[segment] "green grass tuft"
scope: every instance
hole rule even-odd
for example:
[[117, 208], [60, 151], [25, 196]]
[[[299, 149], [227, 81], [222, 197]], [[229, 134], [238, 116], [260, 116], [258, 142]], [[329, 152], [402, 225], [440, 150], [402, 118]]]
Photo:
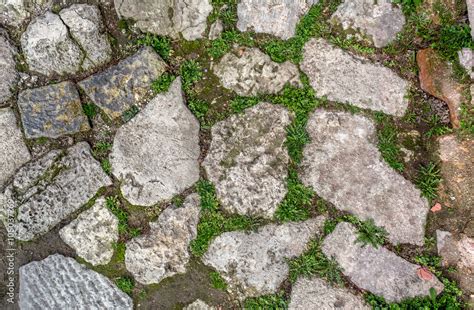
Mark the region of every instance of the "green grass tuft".
[[168, 91], [169, 88], [173, 81], [174, 81], [176, 77], [170, 73], [164, 72], [158, 79], [154, 81], [153, 82], [151, 86], [153, 92], [156, 94]]
[[106, 174], [110, 174], [111, 172], [112, 167], [110, 161], [107, 159], [103, 159], [101, 162], [101, 166], [103, 170]]
[[137, 106], [133, 105], [127, 110], [122, 113], [122, 118], [124, 122], [128, 122], [129, 121], [138, 114], [139, 110], [139, 109]]
[[244, 111], [244, 110], [257, 104], [260, 102], [260, 99], [256, 97], [243, 97], [239, 96], [231, 100], [230, 104], [231, 108], [234, 113], [240, 113]]
[[185, 92], [189, 92], [194, 84], [195, 83], [201, 79], [203, 75], [201, 66], [197, 61], [193, 60], [187, 60], [181, 65], [180, 72], [180, 76], [181, 74], [183, 88]]
[[209, 276], [211, 281], [211, 285], [216, 289], [222, 290], [225, 291], [227, 287], [227, 283], [225, 281], [218, 272], [210, 272]]
[[114, 252], [115, 250], [114, 256], [114, 260], [117, 262], [124, 262], [125, 260], [126, 244], [123, 242], [118, 242], [113, 244]]
[[384, 159], [389, 165], [389, 166], [398, 171], [401, 172], [405, 169], [403, 162], [401, 160], [401, 151], [398, 145], [398, 129], [390, 118], [390, 117], [385, 115], [381, 113], [376, 113], [375, 118], [381, 128], [378, 131], [378, 147], [381, 154]]
[[356, 241], [365, 245], [369, 244], [376, 248], [377, 248], [385, 243], [388, 234], [386, 230], [382, 227], [376, 226], [373, 219], [369, 219], [365, 221], [360, 221], [358, 227], [358, 236]]
[[169, 38], [159, 36], [155, 35], [147, 34], [141, 38], [137, 39], [137, 44], [152, 47], [165, 61], [168, 60], [171, 54], [172, 49], [171, 48], [171, 42]]
[[249, 298], [245, 300], [244, 310], [263, 310], [265, 309], [280, 310], [288, 309], [288, 303], [284, 296], [283, 292], [271, 295], [267, 295], [253, 298]]
[[118, 288], [127, 294], [131, 296], [134, 288], [135, 286], [135, 284], [132, 278], [128, 277], [120, 277], [115, 281]]
[[240, 46], [244, 46], [251, 47], [255, 46], [255, 41], [251, 34], [247, 32], [241, 33], [235, 30], [230, 30], [228, 31], [224, 31], [219, 38], [210, 42], [207, 48], [208, 55], [212, 58], [216, 59], [220, 58], [231, 50], [233, 45], [236, 44]]
[[430, 162], [428, 165], [420, 167], [416, 181], [417, 186], [421, 191], [423, 196], [430, 200], [436, 199], [437, 195], [437, 190], [439, 185], [441, 181], [441, 176], [439, 168], [434, 163]]
[[309, 208], [311, 205], [312, 199], [314, 196], [314, 192], [309, 188], [304, 185], [299, 181], [296, 170], [290, 169], [288, 178], [287, 182], [288, 186], [288, 190], [287, 194], [281, 203], [277, 210], [275, 214], [276, 219], [283, 222], [290, 221], [302, 221], [308, 219], [310, 216]]
[[83, 111], [86, 116], [91, 119], [95, 117], [97, 114], [98, 113], [98, 109], [95, 104], [89, 102], [82, 105]]

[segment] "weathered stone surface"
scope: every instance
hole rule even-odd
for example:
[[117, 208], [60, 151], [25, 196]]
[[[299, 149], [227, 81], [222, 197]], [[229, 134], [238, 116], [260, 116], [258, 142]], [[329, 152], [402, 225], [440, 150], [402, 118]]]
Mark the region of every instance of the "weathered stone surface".
[[366, 310], [371, 309], [364, 301], [362, 297], [354, 294], [345, 288], [336, 287], [317, 277], [310, 278], [312, 279], [303, 278], [299, 278], [296, 283], [292, 286], [292, 290], [290, 299], [289, 310], [299, 309], [300, 310], [316, 309], [327, 310], [337, 309], [346, 310]]
[[287, 260], [300, 255], [305, 251], [308, 242], [319, 234], [322, 229], [325, 220], [323, 216], [302, 222], [293, 222], [280, 225], [271, 224], [260, 228], [255, 232], [247, 232], [237, 231], [224, 233], [212, 241], [202, 260], [205, 264], [214, 268], [220, 273], [229, 285], [229, 289], [241, 299], [275, 293], [280, 285], [288, 275], [289, 271]]
[[412, 184], [390, 167], [382, 158], [377, 147], [375, 126], [368, 118], [358, 115], [353, 115], [347, 112], [331, 112], [318, 109], [310, 117], [307, 127], [311, 142], [305, 146], [300, 171], [300, 176], [303, 183], [313, 188], [317, 194], [335, 205], [338, 209], [350, 212], [362, 219], [373, 218], [377, 226], [383, 226], [389, 234], [389, 240], [393, 243], [409, 243], [423, 245], [424, 241], [424, 230], [428, 208], [427, 200], [422, 198], [419, 190]]
[[83, 51], [86, 53], [82, 68], [88, 70], [94, 67], [107, 63], [111, 58], [112, 51], [101, 18], [100, 10], [95, 5], [79, 4], [74, 4], [68, 8], [61, 10], [59, 14], [62, 20], [68, 28], [71, 35], [77, 43], [81, 45]]
[[144, 47], [135, 54], [102, 72], [96, 74], [81, 81], [78, 84], [95, 104], [101, 108], [112, 118], [117, 118], [121, 116], [123, 112], [127, 110], [133, 105], [140, 103], [146, 96], [150, 89], [151, 83], [161, 75], [166, 69], [166, 65], [162, 59], [149, 47]]
[[237, 11], [238, 17], [237, 28], [241, 31], [248, 31], [252, 30], [258, 33], [266, 33], [274, 35], [285, 40], [295, 36], [296, 26], [300, 18], [307, 13], [312, 5], [317, 3], [319, 0], [275, 0], [271, 1], [263, 0], [241, 0], [237, 6]]
[[197, 300], [185, 307], [184, 308], [183, 310], [214, 310], [215, 308], [208, 305], [203, 301], [199, 299], [197, 299]]
[[15, 27], [18, 26], [24, 22], [26, 18], [28, 18], [29, 14], [25, 7], [24, 0], [2, 0], [0, 3], [0, 24], [2, 24]]
[[56, 138], [64, 135], [77, 133], [82, 131], [86, 131], [90, 129], [87, 118], [83, 112], [79, 95], [75, 85], [71, 82], [67, 81], [58, 84], [54, 84], [34, 89], [28, 89], [21, 92], [18, 96], [18, 104], [24, 129], [25, 136], [28, 138], [34, 138], [43, 137]]
[[377, 48], [384, 47], [394, 40], [405, 24], [405, 17], [399, 6], [394, 4], [389, 0], [380, 0], [376, 1], [370, 0], [345, 0], [337, 9], [331, 18], [333, 22], [342, 26], [343, 30], [353, 30], [357, 31], [364, 37], [370, 39]]
[[48, 256], [48, 257], [41, 261], [35, 261], [20, 267], [19, 272], [20, 285], [19, 294], [19, 305], [20, 309], [65, 309], [74, 305], [74, 308], [81, 309], [93, 309], [97, 308], [106, 309], [133, 309], [133, 303], [131, 298], [119, 289], [108, 279], [104, 276], [94, 271], [88, 269], [71, 258], [63, 256], [59, 254]]
[[55, 74], [63, 75], [64, 74], [73, 74], [80, 70], [83, 55], [80, 49], [69, 36], [67, 28], [63, 23], [59, 16], [50, 12], [44, 14], [34, 19], [28, 26], [26, 30], [21, 37], [21, 46], [30, 70], [34, 71], [47, 76]]
[[15, 223], [12, 230], [16, 239], [27, 241], [47, 232], [54, 226], [84, 205], [87, 201], [95, 195], [99, 188], [113, 184], [110, 179], [103, 171], [99, 163], [91, 156], [89, 144], [81, 142], [65, 150], [53, 150], [36, 160], [29, 162], [18, 170], [12, 180], [0, 194], [0, 215], [5, 214], [8, 208], [15, 210]]
[[277, 63], [272, 61], [269, 56], [265, 54], [256, 48], [246, 48], [238, 55], [231, 52], [223, 56], [219, 64], [215, 66], [214, 72], [219, 78], [223, 86], [234, 91], [239, 95], [244, 96], [254, 96], [260, 94], [274, 94], [280, 91], [288, 83], [296, 86], [300, 85], [298, 68], [295, 65], [288, 61], [282, 64]]
[[[436, 25], [441, 25], [442, 15], [449, 13], [455, 21], [459, 18], [461, 14], [461, 9], [460, 11], [458, 7], [460, 3], [455, 0], [423, 0], [420, 6], [418, 6], [417, 13], [421, 15], [422, 14], [429, 18], [431, 22], [432, 22]], [[465, 1], [469, 3], [469, 0]]]
[[419, 266], [411, 263], [396, 255], [383, 247], [375, 248], [370, 245], [364, 245], [356, 241], [357, 237], [357, 231], [350, 223], [342, 222], [336, 228], [323, 242], [322, 249], [326, 256], [335, 258], [335, 259], [342, 269], [343, 274], [348, 277], [350, 281], [360, 288], [366, 290], [383, 297], [390, 302], [397, 302], [407, 298], [419, 296], [429, 296], [429, 290], [433, 287], [438, 294], [443, 290], [444, 286], [435, 276], [430, 274], [431, 280], [421, 278], [418, 274]]
[[462, 94], [464, 86], [458, 83], [453, 77], [453, 70], [451, 65], [444, 60], [431, 48], [421, 50], [417, 52], [417, 61], [420, 71], [419, 76], [421, 89], [447, 103], [450, 111], [450, 117], [453, 127], [458, 128], [460, 124], [459, 123], [460, 108], [464, 99]]
[[321, 97], [326, 96], [329, 100], [352, 104], [361, 108], [375, 110], [397, 116], [403, 116], [408, 106], [408, 101], [405, 97], [409, 86], [408, 82], [399, 77], [395, 72], [381, 65], [371, 63], [364, 59], [350, 54], [330, 44], [323, 39], [311, 39], [304, 47], [304, 58], [300, 68], [309, 76], [311, 86], [316, 90], [317, 95]]
[[207, 16], [212, 12], [212, 7], [209, 0], [170, 0], [162, 1], [146, 0], [138, 2], [133, 0], [114, 0], [116, 11], [120, 18], [130, 18], [136, 21], [136, 26], [145, 32], [150, 32], [156, 34], [170, 36], [176, 39], [181, 33], [185, 40], [193, 40], [204, 37], [203, 36], [207, 26]]
[[83, 212], [74, 220], [66, 226], [61, 229], [59, 233], [62, 240], [76, 251], [78, 255], [93, 265], [104, 265], [108, 263], [112, 257], [114, 252], [113, 246], [118, 240], [118, 220], [114, 214], [106, 207], [104, 198], [99, 198], [91, 208]]
[[0, 190], [6, 182], [14, 173], [17, 169], [31, 159], [30, 153], [23, 140], [20, 128], [17, 124], [15, 116], [13, 112], [10, 108], [0, 109], [0, 156], [1, 160], [0, 171]]
[[210, 27], [208, 38], [211, 40], [213, 40], [218, 39], [224, 29], [224, 27], [222, 21], [219, 19], [218, 18]]
[[131, 272], [136, 280], [143, 284], [147, 284], [158, 283], [165, 278], [178, 274], [185, 273], [190, 257], [188, 248], [190, 242], [197, 236], [197, 225], [199, 221], [200, 207], [200, 202], [198, 194], [192, 194], [185, 199], [182, 207], [169, 207], [160, 214], [157, 221], [150, 223], [150, 232], [146, 235], [140, 236], [129, 241], [126, 246], [125, 263], [127, 270]]
[[467, 7], [468, 13], [468, 17], [470, 25], [471, 31], [471, 35], [474, 41], [474, 0], [466, 0]]
[[199, 178], [199, 168], [198, 159], [200, 154], [199, 137], [199, 124], [194, 115], [190, 112], [185, 104], [181, 86], [181, 80], [177, 78], [166, 93], [159, 94], [147, 104], [145, 108], [129, 122], [121, 127], [116, 134], [110, 159], [113, 174], [121, 181], [121, 189], [124, 196], [131, 204], [149, 206], [171, 198], [194, 184]]
[[209, 180], [215, 184], [217, 195], [226, 211], [239, 214], [271, 218], [287, 192], [286, 180], [289, 158], [285, 145], [286, 135], [286, 128], [290, 123], [292, 117], [286, 108], [268, 103], [261, 103], [253, 107], [246, 109], [243, 114], [234, 115], [214, 125], [211, 132], [212, 136], [211, 146], [202, 165], [205, 169]]
[[460, 64], [464, 67], [466, 71], [473, 80], [474, 78], [474, 53], [472, 49], [468, 48], [464, 48], [458, 52], [459, 60]]
[[16, 85], [19, 77], [16, 68], [15, 59], [16, 53], [16, 49], [9, 41], [8, 35], [4, 30], [0, 28], [0, 72], [2, 72], [2, 78], [0, 81], [0, 104], [4, 102], [9, 99], [12, 95], [12, 90]]

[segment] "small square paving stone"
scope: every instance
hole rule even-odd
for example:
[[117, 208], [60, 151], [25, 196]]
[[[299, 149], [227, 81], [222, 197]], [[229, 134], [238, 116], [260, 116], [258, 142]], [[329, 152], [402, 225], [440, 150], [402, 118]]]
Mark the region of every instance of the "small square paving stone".
[[41, 137], [56, 138], [65, 135], [86, 131], [90, 129], [87, 119], [82, 110], [80, 98], [77, 90], [75, 86], [72, 82], [67, 81], [60, 83], [23, 91], [18, 95], [18, 105], [20, 110], [24, 131], [26, 138], [37, 138]]

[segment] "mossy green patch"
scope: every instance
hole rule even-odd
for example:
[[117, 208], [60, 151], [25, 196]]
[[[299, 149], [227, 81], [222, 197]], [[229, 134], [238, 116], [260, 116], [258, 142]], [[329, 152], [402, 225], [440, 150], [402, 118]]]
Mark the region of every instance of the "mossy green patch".
[[244, 309], [249, 310], [261, 310], [265, 309], [280, 310], [288, 309], [288, 302], [283, 292], [278, 293], [270, 295], [266, 295], [258, 297], [246, 299], [244, 305]]

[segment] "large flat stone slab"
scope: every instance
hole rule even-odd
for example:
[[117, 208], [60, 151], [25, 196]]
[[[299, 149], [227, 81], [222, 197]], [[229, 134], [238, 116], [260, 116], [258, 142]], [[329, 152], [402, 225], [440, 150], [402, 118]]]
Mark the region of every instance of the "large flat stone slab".
[[271, 218], [287, 192], [286, 181], [289, 157], [285, 144], [286, 138], [286, 127], [290, 124], [292, 116], [286, 108], [268, 103], [261, 103], [253, 107], [246, 109], [243, 114], [234, 115], [212, 127], [212, 141], [203, 165], [209, 179], [216, 186], [216, 192], [224, 210], [233, 213]]
[[19, 270], [20, 287], [19, 292], [19, 307], [26, 310], [33, 309], [64, 309], [72, 307], [79, 309], [121, 309], [119, 310], [133, 309], [133, 302], [131, 298], [119, 289], [108, 279], [104, 276], [94, 271], [88, 269], [71, 258], [63, 256], [59, 254], [54, 254], [40, 261], [35, 261], [20, 267]]
[[300, 85], [298, 68], [295, 65], [288, 61], [282, 64], [277, 63], [272, 61], [269, 56], [265, 54], [256, 48], [246, 48], [241, 54], [237, 55], [232, 52], [226, 54], [214, 68], [214, 72], [219, 78], [223, 86], [228, 89], [235, 91], [239, 96], [255, 96], [261, 94], [277, 94], [287, 83], [296, 86]]
[[153, 81], [157, 79], [166, 69], [166, 65], [162, 59], [149, 47], [144, 47], [135, 54], [121, 61], [117, 64], [101, 72], [91, 76], [79, 82], [78, 84], [92, 101], [102, 109], [110, 118], [119, 118], [123, 112], [127, 110], [132, 106], [140, 103], [150, 92], [150, 87]]
[[18, 79], [18, 73], [16, 69], [15, 57], [17, 53], [16, 48], [10, 43], [9, 38], [5, 30], [0, 27], [0, 72], [2, 72], [2, 78], [0, 81], [0, 104], [10, 99], [13, 93], [13, 89], [16, 87]]
[[409, 87], [409, 83], [401, 78], [393, 71], [381, 65], [372, 63], [365, 59], [358, 57], [332, 45], [323, 39], [312, 39], [306, 43], [301, 68], [309, 77], [311, 86], [316, 90], [316, 94], [321, 97], [325, 96], [332, 101], [351, 104], [361, 108], [378, 111], [397, 116], [403, 116], [408, 106], [408, 101], [405, 97]]
[[13, 226], [12, 233], [16, 239], [27, 241], [45, 233], [85, 204], [101, 187], [113, 184], [108, 176], [104, 173], [99, 163], [92, 157], [89, 145], [85, 142], [81, 142], [65, 150], [54, 150], [37, 159], [26, 164], [18, 170], [11, 181], [0, 194], [0, 214], [4, 217], [7, 212], [14, 212], [16, 221]]
[[25, 90], [19, 93], [17, 102], [19, 107], [25, 135], [28, 139], [42, 137], [57, 138], [64, 135], [76, 133], [89, 130], [90, 128], [87, 118], [83, 112], [78, 91], [72, 82], [67, 81], [57, 84], [53, 84], [38, 88]]
[[185, 273], [190, 258], [189, 249], [190, 242], [196, 237], [200, 211], [200, 200], [198, 194], [192, 194], [185, 199], [182, 207], [176, 207], [172, 206], [165, 209], [159, 216], [157, 221], [150, 223], [150, 233], [133, 239], [127, 243], [125, 257], [125, 264], [127, 269], [139, 283], [148, 284], [158, 283], [165, 278], [178, 274]]
[[130, 121], [121, 127], [116, 133], [110, 158], [113, 173], [121, 182], [121, 189], [124, 196], [132, 204], [148, 206], [170, 199], [175, 195], [192, 186], [199, 178], [199, 168], [198, 159], [200, 155], [199, 136], [199, 123], [193, 114], [187, 108], [181, 88], [181, 80], [177, 78], [166, 93], [159, 94], [147, 104], [145, 108]]
[[335, 259], [342, 269], [343, 274], [348, 277], [350, 281], [360, 288], [371, 292], [376, 295], [384, 297], [389, 302], [398, 302], [404, 299], [420, 296], [430, 296], [430, 288], [434, 288], [438, 294], [443, 290], [444, 286], [437, 278], [426, 270], [423, 270], [423, 277], [419, 275], [421, 267], [411, 263], [391, 252], [383, 247], [375, 248], [370, 245], [364, 245], [356, 241], [357, 237], [357, 230], [350, 223], [342, 222], [336, 228], [323, 242], [322, 249], [326, 256], [335, 258]]
[[421, 195], [420, 191], [411, 183], [393, 169], [383, 160], [377, 147], [376, 130], [372, 121], [365, 117], [344, 112], [333, 112], [317, 109], [309, 118], [307, 129], [311, 142], [305, 146], [300, 171], [300, 176], [303, 183], [313, 188], [317, 194], [335, 205], [337, 209], [350, 212], [363, 220], [373, 218], [376, 225], [384, 227], [389, 234], [388, 238], [393, 244], [404, 243], [423, 245], [424, 241], [424, 230], [428, 208], [428, 203]]
[[237, 231], [224, 233], [212, 241], [202, 260], [205, 264], [214, 268], [219, 272], [229, 285], [229, 290], [241, 299], [275, 293], [283, 281], [288, 277], [289, 268], [286, 260], [299, 256], [306, 250], [308, 242], [320, 234], [325, 220], [323, 216], [302, 222], [291, 222], [280, 225], [271, 224], [262, 227], [254, 232], [247, 232]]

